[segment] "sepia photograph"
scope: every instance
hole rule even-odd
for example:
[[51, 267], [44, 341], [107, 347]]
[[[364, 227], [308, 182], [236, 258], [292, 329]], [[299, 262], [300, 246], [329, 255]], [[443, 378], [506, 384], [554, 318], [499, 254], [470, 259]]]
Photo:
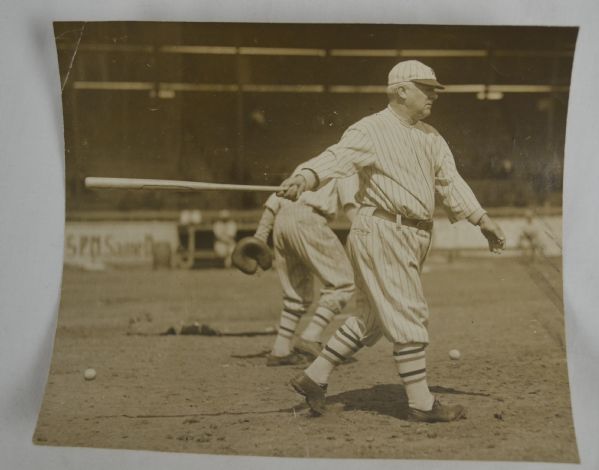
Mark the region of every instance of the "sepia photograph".
[[243, 456], [354, 459], [408, 459], [579, 463], [572, 413], [564, 325], [562, 242], [564, 155], [570, 86], [578, 28], [559, 26], [462, 26], [450, 25], [63, 21], [54, 23], [64, 123], [66, 212], [62, 288], [51, 364], [33, 441], [37, 445], [162, 451]]

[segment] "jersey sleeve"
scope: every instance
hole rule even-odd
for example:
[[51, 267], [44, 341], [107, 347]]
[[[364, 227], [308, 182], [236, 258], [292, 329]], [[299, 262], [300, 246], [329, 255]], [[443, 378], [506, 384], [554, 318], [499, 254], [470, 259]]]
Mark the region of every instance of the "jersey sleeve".
[[266, 242], [274, 225], [275, 216], [279, 211], [284, 201], [274, 193], [268, 198], [264, 205], [265, 210], [263, 212], [254, 236]]
[[254, 236], [259, 239], [266, 243], [274, 225], [275, 215], [269, 208], [265, 208], [258, 224], [258, 226]]
[[472, 224], [477, 224], [485, 213], [468, 184], [463, 179], [458, 172], [455, 163], [454, 157], [447, 143], [444, 138], [439, 135], [435, 137], [436, 141], [435, 164], [435, 190], [439, 197], [452, 223], [456, 222], [463, 219], [468, 219]]
[[359, 188], [359, 179], [357, 174], [354, 174], [348, 177], [337, 179], [337, 189], [341, 208], [344, 208], [348, 205], [353, 205], [357, 207], [358, 205], [356, 201], [356, 194]]
[[264, 205], [265, 208], [270, 210], [274, 214], [276, 215], [279, 211], [283, 202], [282, 198], [278, 197], [274, 192], [273, 194], [271, 194], [267, 200]]
[[317, 156], [309, 160], [299, 167], [303, 171], [310, 171], [316, 176], [318, 188], [333, 178], [341, 178], [348, 177], [357, 173], [363, 168], [373, 165], [376, 161], [376, 157], [373, 145], [370, 138], [364, 131], [357, 127], [350, 127], [343, 135], [341, 139], [338, 143], [331, 146]]

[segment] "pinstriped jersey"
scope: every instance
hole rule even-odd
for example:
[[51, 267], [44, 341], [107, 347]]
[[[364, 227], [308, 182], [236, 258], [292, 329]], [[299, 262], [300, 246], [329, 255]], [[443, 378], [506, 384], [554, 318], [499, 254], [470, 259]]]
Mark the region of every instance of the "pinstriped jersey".
[[407, 123], [389, 106], [382, 111], [366, 117], [349, 127], [339, 142], [304, 164], [302, 168], [314, 171], [322, 184], [327, 184], [330, 179], [344, 177], [358, 173], [360, 189], [356, 197], [359, 205], [376, 207], [408, 218], [432, 219], [435, 205], [435, 192], [439, 197], [452, 222], [466, 218], [476, 223], [484, 213], [472, 191], [457, 171], [453, 155], [445, 139], [431, 126], [422, 122], [411, 125]]
[[[331, 219], [337, 215], [338, 211], [348, 204], [357, 205], [355, 196], [358, 191], [359, 180], [355, 174], [348, 177], [330, 180], [319, 189], [313, 192], [304, 192], [296, 202], [312, 207], [322, 214]], [[272, 194], [265, 203], [265, 207], [269, 209], [276, 214], [280, 210], [283, 205], [293, 203], [290, 201]]]

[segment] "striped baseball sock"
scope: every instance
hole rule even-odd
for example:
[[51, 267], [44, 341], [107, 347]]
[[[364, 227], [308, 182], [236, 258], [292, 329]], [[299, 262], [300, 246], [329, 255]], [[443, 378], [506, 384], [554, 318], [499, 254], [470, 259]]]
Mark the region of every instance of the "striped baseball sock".
[[293, 311], [290, 309], [282, 309], [278, 333], [273, 346], [271, 355], [280, 357], [290, 355], [292, 348], [291, 343], [300, 319], [304, 312], [300, 311]]
[[395, 343], [393, 354], [398, 369], [399, 375], [404, 385], [408, 399], [410, 407], [425, 411], [432, 409], [434, 398], [428, 387], [426, 376], [426, 368], [425, 345], [417, 343], [405, 344]]
[[321, 335], [324, 330], [329, 324], [335, 314], [334, 312], [320, 305], [316, 310], [310, 322], [306, 328], [302, 333], [301, 336], [304, 340], [314, 342], [321, 342]]
[[344, 323], [329, 340], [319, 355], [305, 371], [306, 375], [319, 384], [327, 384], [330, 375], [334, 368], [352, 356], [363, 347], [358, 335]]

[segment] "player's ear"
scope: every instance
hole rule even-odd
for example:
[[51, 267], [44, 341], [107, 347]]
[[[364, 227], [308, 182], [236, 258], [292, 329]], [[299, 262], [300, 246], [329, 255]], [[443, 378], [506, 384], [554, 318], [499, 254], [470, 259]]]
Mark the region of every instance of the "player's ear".
[[405, 85], [398, 85], [396, 89], [396, 93], [400, 100], [404, 102], [407, 97], [407, 86]]

